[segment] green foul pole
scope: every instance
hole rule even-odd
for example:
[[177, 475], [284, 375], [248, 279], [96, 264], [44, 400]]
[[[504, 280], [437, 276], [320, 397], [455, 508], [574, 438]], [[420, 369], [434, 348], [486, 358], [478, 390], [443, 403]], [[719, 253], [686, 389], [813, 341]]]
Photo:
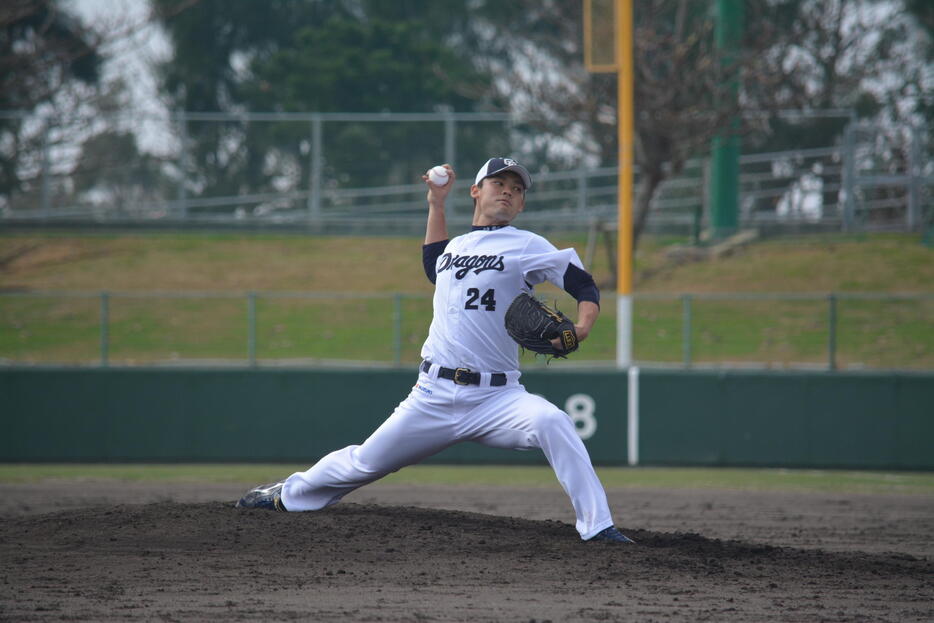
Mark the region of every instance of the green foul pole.
[[[727, 128], [713, 139], [712, 145], [710, 179], [710, 223], [714, 237], [719, 238], [731, 235], [738, 228], [738, 211], [739, 159], [740, 152], [739, 117], [734, 117]], [[724, 97], [728, 99], [722, 105], [736, 109], [739, 85], [738, 58], [743, 25], [743, 0], [716, 0], [715, 42], [724, 72]]]

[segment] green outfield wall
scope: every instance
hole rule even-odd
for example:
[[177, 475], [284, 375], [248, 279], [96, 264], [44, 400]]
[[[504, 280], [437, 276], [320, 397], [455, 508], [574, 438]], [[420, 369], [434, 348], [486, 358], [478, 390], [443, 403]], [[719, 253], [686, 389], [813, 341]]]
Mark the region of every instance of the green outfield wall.
[[[259, 461], [312, 462], [329, 451], [360, 442], [391, 413], [415, 383], [415, 372], [406, 370], [156, 369], [9, 368], [0, 370], [0, 462], [246, 462]], [[642, 370], [638, 374], [638, 464], [652, 465], [786, 466], [885, 469], [934, 469], [934, 374], [829, 372], [825, 373]], [[529, 370], [522, 379], [529, 391], [543, 395], [569, 413], [596, 464], [625, 464], [634, 457], [628, 449], [628, 374], [616, 370]], [[448, 463], [543, 463], [542, 453], [496, 450], [469, 443], [450, 448], [431, 460]]]

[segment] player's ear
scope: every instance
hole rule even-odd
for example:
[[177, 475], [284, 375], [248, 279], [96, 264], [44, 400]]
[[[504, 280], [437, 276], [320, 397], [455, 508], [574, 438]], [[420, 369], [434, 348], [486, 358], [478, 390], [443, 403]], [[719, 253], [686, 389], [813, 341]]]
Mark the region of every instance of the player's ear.
[[480, 193], [480, 189], [478, 185], [475, 184], [471, 186], [470, 191], [470, 196], [475, 199], [479, 197]]

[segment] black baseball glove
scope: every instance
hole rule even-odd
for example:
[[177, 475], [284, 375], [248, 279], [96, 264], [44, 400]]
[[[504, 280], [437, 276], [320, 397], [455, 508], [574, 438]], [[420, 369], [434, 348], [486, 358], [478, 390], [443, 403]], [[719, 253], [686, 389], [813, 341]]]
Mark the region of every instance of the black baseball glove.
[[[540, 354], [563, 358], [578, 348], [578, 339], [573, 322], [561, 312], [546, 305], [528, 293], [523, 292], [516, 297], [505, 314], [505, 327], [511, 338], [524, 348]], [[556, 348], [552, 342], [553, 338], [559, 338], [562, 348]]]

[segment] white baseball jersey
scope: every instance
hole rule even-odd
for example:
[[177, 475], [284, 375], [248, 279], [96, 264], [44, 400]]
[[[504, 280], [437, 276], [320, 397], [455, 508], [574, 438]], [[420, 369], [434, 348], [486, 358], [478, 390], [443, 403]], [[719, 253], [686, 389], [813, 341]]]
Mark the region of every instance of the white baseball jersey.
[[574, 249], [559, 250], [539, 235], [510, 226], [492, 228], [481, 228], [450, 240], [435, 263], [436, 286], [433, 300], [434, 314], [428, 337], [421, 351], [423, 359], [451, 368], [463, 367], [482, 372], [510, 371], [518, 369], [518, 346], [506, 332], [504, 318], [509, 305], [521, 291], [529, 291], [546, 280], [563, 289], [569, 266], [573, 266], [582, 272], [582, 264]]
[[[335, 503], [354, 490], [403, 467], [418, 462], [454, 444], [469, 441], [492, 447], [519, 450], [541, 449], [571, 501], [576, 517], [576, 530], [586, 540], [613, 524], [606, 497], [586, 450], [567, 414], [544, 398], [528, 393], [518, 381], [518, 347], [505, 331], [505, 312], [517, 294], [547, 280], [571, 292], [577, 299], [598, 301], [600, 296], [573, 249], [559, 250], [538, 235], [507, 226], [480, 228], [454, 239], [426, 245], [422, 252], [427, 276], [436, 283], [433, 320], [423, 350], [417, 383], [388, 419], [365, 441], [328, 454], [308, 470], [291, 475], [283, 484], [281, 501], [289, 511], [317, 510]], [[466, 368], [479, 373], [479, 383], [463, 384], [443, 375], [444, 369]], [[491, 382], [499, 374], [500, 382]]]

